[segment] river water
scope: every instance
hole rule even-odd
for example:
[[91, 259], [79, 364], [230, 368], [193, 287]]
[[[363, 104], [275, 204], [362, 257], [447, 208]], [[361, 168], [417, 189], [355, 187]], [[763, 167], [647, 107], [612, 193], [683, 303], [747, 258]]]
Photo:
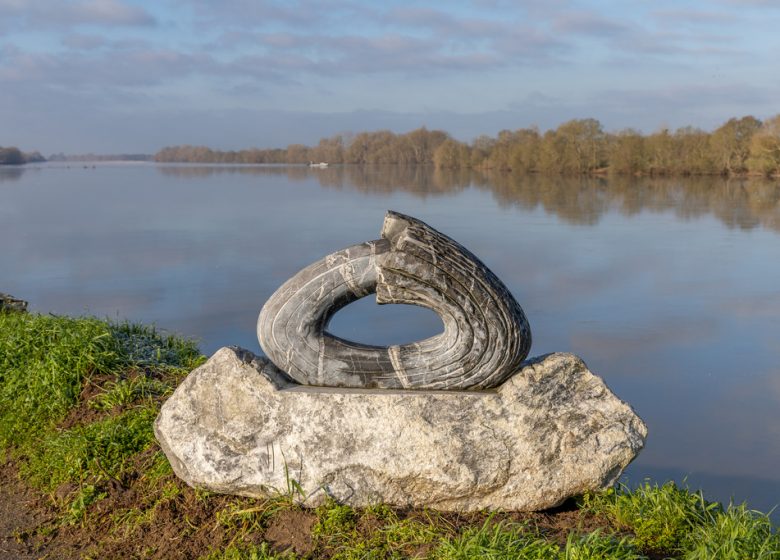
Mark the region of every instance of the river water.
[[[532, 356], [559, 350], [576, 353], [646, 420], [650, 433], [645, 449], [627, 471], [627, 482], [683, 480], [712, 499], [742, 501], [766, 511], [780, 502], [780, 183], [707, 179], [573, 179], [464, 172], [436, 172], [429, 168], [373, 167], [158, 166], [151, 164], [68, 164], [0, 169], [0, 290], [31, 301], [32, 311], [98, 316], [144, 322], [198, 339], [204, 354], [233, 343], [260, 353], [254, 327], [261, 305], [282, 282], [310, 263], [337, 249], [378, 237], [385, 211], [391, 209], [418, 217], [468, 247], [504, 281], [526, 312], [533, 332]], [[406, 306], [378, 306], [367, 297], [336, 314], [330, 330], [343, 337], [374, 344], [405, 343], [441, 332], [441, 322], [432, 311]]]

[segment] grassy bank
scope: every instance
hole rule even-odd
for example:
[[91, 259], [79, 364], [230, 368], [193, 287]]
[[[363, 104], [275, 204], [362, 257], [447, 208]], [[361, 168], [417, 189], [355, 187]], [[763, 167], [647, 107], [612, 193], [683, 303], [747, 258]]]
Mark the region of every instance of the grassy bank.
[[568, 559], [572, 560], [664, 558], [697, 559], [780, 559], [780, 538], [765, 515], [740, 507], [724, 507], [670, 483], [589, 495], [554, 511], [535, 513], [504, 513], [455, 514], [424, 510], [398, 510], [381, 505], [359, 510], [331, 502], [313, 510], [298, 506], [294, 489], [262, 500], [222, 496], [192, 489], [177, 480], [154, 438], [151, 426], [160, 406], [185, 375], [204, 360], [193, 343], [142, 326], [110, 323], [92, 318], [71, 318], [18, 313], [0, 313], [0, 433], [1, 487], [25, 494], [39, 515], [15, 533], [16, 544], [37, 555], [52, 558], [182, 558], [217, 560], [284, 558], [394, 558], [466, 559], [471, 558]]

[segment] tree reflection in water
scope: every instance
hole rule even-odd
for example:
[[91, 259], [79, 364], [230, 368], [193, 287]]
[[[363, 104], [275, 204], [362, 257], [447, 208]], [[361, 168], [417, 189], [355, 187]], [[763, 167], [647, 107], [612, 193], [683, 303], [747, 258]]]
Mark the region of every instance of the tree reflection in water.
[[566, 176], [512, 173], [463, 169], [436, 169], [432, 166], [366, 165], [333, 166], [322, 169], [311, 169], [307, 166], [269, 165], [157, 165], [158, 170], [164, 175], [191, 179], [229, 173], [285, 176], [290, 181], [317, 181], [322, 187], [376, 194], [403, 192], [425, 198], [457, 193], [470, 187], [490, 192], [501, 207], [517, 207], [527, 210], [541, 208], [570, 224], [595, 225], [606, 212], [618, 211], [628, 216], [644, 212], [672, 212], [682, 220], [711, 215], [730, 228], [751, 229], [759, 226], [780, 232], [780, 182], [764, 179], [729, 178], [708, 176], [665, 178], [618, 176]]

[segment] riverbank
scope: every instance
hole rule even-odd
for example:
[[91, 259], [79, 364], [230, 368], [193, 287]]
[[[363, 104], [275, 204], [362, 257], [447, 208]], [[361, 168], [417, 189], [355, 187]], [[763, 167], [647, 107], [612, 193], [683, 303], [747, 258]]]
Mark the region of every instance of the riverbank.
[[175, 477], [151, 430], [160, 406], [189, 371], [205, 360], [193, 342], [139, 325], [112, 323], [92, 318], [61, 317], [0, 311], [0, 461], [0, 555], [4, 558], [177, 558], [218, 560], [277, 558], [551, 558], [743, 558], [770, 559], [780, 558], [780, 539], [765, 514], [708, 502], [701, 495], [667, 484], [586, 496], [551, 511], [532, 513], [443, 514], [432, 510], [396, 510], [380, 504], [360, 511], [331, 502], [315, 509], [304, 508], [294, 480], [268, 500], [223, 496], [191, 489]]

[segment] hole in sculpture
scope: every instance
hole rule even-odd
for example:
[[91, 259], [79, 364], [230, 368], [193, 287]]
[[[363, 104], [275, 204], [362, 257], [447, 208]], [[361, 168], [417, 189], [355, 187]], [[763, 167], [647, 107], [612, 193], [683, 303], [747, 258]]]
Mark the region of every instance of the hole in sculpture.
[[385, 346], [404, 344], [421, 340], [442, 333], [444, 329], [443, 323], [437, 314], [431, 310], [413, 305], [398, 304], [378, 305], [373, 294], [353, 302], [337, 312], [332, 318], [327, 330], [332, 335], [355, 342], [368, 345]]

